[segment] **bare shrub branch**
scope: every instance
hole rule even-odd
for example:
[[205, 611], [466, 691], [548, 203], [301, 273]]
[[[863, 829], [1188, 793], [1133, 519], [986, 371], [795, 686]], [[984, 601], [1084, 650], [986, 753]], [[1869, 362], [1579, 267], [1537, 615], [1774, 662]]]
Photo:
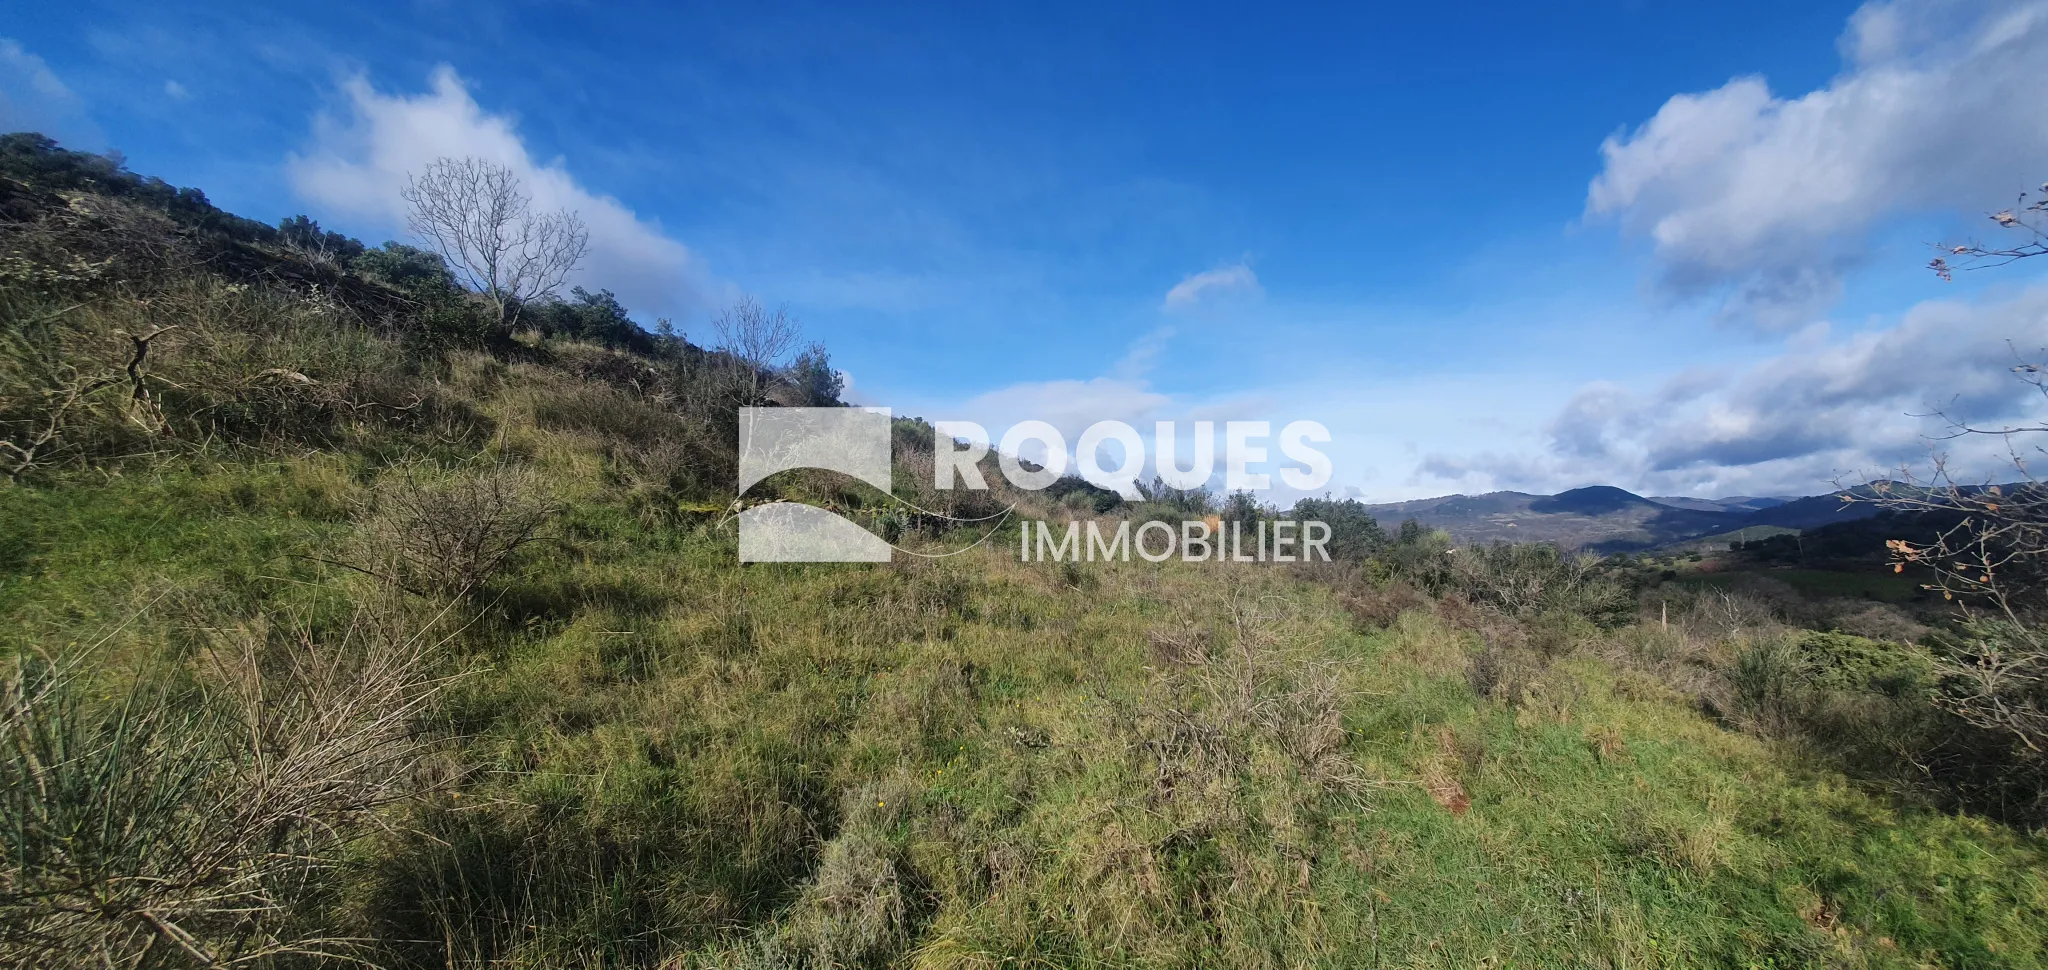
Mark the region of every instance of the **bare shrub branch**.
[[[1934, 578], [1924, 585], [1955, 605], [1963, 622], [1963, 638], [1937, 660], [1944, 688], [1939, 702], [1964, 721], [2010, 738], [2032, 760], [2048, 759], [2048, 646], [2039, 629], [2048, 601], [2042, 584], [2048, 579], [2048, 490], [2031, 469], [2029, 460], [2043, 454], [2040, 435], [2048, 434], [2048, 422], [1993, 428], [1974, 426], [1959, 416], [1937, 411], [1949, 428], [1935, 440], [1988, 436], [2001, 439], [2018, 480], [2004, 484], [1968, 485], [1956, 481], [1943, 454], [1934, 454], [1931, 472], [1922, 478], [1903, 468], [1897, 481], [1869, 483], [1867, 494], [1847, 493], [1846, 500], [1873, 502], [1886, 510], [1915, 514], [1937, 526], [1932, 541], [1888, 540], [1895, 573], [1910, 566], [1927, 570]], [[2025, 236], [2017, 245], [1991, 246], [1972, 244], [1949, 246], [1929, 266], [1946, 280], [1952, 276], [1951, 256], [1970, 269], [1999, 266], [2048, 253], [2048, 183], [2035, 195], [2022, 193], [2012, 208], [1990, 215], [2000, 227]], [[2015, 350], [2012, 372], [2048, 400], [2048, 369]]]
[[424, 594], [461, 595], [477, 589], [508, 566], [523, 548], [547, 538], [542, 530], [559, 509], [529, 470], [513, 465], [494, 465], [472, 473], [447, 476], [419, 463], [403, 467], [376, 494], [373, 507], [367, 508], [362, 559], [375, 565], [353, 564], [361, 571], [391, 579], [411, 591]]
[[[1929, 268], [1944, 280], [1951, 280], [1955, 268], [1973, 270], [2007, 265], [2018, 260], [2048, 254], [2048, 183], [2043, 183], [2037, 195], [2022, 191], [2013, 207], [1988, 215], [1999, 227], [2023, 235], [2024, 241], [2003, 246], [1988, 246], [1976, 243], [1952, 244], [1939, 247], [1942, 253], [1930, 261]], [[1961, 265], [1952, 264], [1951, 259], [1959, 261]]]

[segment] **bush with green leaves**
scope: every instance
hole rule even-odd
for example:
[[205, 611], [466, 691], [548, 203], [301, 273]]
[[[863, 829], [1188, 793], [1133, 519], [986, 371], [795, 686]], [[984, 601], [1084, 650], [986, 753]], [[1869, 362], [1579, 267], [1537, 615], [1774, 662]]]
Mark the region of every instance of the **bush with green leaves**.
[[1327, 498], [1320, 499], [1302, 499], [1296, 503], [1290, 517], [1300, 521], [1321, 521], [1331, 530], [1326, 548], [1333, 559], [1343, 561], [1361, 561], [1384, 550], [1391, 542], [1384, 529], [1363, 504], [1354, 499], [1334, 500]]
[[1530, 618], [1553, 612], [1581, 617], [1610, 626], [1633, 616], [1635, 605], [1625, 588], [1605, 573], [1597, 556], [1563, 551], [1555, 545], [1532, 543], [1519, 544], [1497, 543], [1490, 546], [1467, 547], [1445, 557], [1450, 563], [1445, 581], [1475, 604], [1489, 606], [1508, 616]]

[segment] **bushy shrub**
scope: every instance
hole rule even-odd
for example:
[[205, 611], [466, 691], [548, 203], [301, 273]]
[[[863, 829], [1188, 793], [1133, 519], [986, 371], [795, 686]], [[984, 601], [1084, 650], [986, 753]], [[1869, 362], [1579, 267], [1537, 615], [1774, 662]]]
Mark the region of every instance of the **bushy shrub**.
[[1122, 496], [1115, 492], [1095, 485], [1077, 474], [1067, 474], [1056, 480], [1043, 491], [1045, 495], [1068, 509], [1086, 514], [1106, 513], [1119, 507], [1123, 501]]
[[452, 596], [474, 592], [507, 567], [522, 549], [545, 538], [542, 531], [558, 509], [531, 471], [513, 465], [495, 465], [448, 474], [421, 464], [410, 464], [387, 476], [364, 511], [362, 548], [357, 557], [371, 565], [357, 567], [418, 592]]
[[1763, 733], [1775, 736], [1787, 735], [1796, 723], [1808, 684], [1809, 666], [1797, 646], [1779, 637], [1770, 637], [1747, 644], [1737, 653], [1729, 674], [1739, 715]]
[[1290, 517], [1300, 521], [1321, 521], [1331, 530], [1326, 548], [1334, 560], [1359, 561], [1384, 550], [1391, 542], [1384, 530], [1363, 504], [1354, 499], [1335, 500], [1325, 499], [1301, 499], [1294, 507]]
[[1514, 617], [1531, 618], [1552, 612], [1582, 617], [1597, 623], [1613, 625], [1632, 615], [1635, 607], [1626, 590], [1601, 570], [1597, 557], [1567, 553], [1552, 545], [1497, 543], [1491, 546], [1460, 549], [1448, 558], [1448, 571], [1437, 582], [1456, 589], [1472, 602]]

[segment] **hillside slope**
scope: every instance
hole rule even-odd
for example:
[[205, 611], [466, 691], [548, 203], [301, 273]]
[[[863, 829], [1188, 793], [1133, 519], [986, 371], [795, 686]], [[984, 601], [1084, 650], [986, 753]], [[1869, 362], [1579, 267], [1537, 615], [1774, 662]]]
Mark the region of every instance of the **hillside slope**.
[[[1955, 741], [1927, 701], [1919, 646], [1787, 627], [1762, 599], [1692, 598], [1527, 546], [1452, 556], [1431, 535], [1318, 569], [1239, 563], [1019, 562], [1013, 524], [958, 555], [871, 564], [740, 565], [730, 518], [736, 405], [759, 389], [823, 404], [794, 361], [768, 368], [634, 328], [598, 299], [539, 306], [518, 331], [478, 317], [469, 295], [392, 271], [391, 246], [339, 263], [163, 199], [30, 186], [65, 201], [1, 226], [0, 433], [15, 449], [0, 512], [0, 967], [774, 968], [1213, 967], [2042, 967], [2048, 946], [2048, 851], [2013, 802], [1943, 800], [1912, 756], [1924, 735]], [[768, 480], [760, 493], [834, 506], [922, 552], [958, 551], [962, 539], [839, 477], [797, 472]], [[896, 423], [897, 490], [921, 504], [1013, 501], [1034, 518], [1093, 514], [1093, 504], [929, 491], [930, 425]], [[1492, 512], [1582, 519], [1690, 514], [1600, 490], [1497, 502]], [[375, 300], [340, 301], [301, 275], [341, 273]], [[261, 271], [218, 273], [205, 254], [225, 251]], [[1656, 595], [1668, 624], [1638, 618]]]

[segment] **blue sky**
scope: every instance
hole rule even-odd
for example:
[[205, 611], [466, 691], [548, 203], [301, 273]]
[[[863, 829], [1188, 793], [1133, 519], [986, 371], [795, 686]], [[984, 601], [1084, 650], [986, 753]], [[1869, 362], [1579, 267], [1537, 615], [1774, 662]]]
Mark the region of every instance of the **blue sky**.
[[203, 188], [221, 206], [264, 220], [300, 212], [373, 241], [403, 235], [394, 200], [405, 170], [436, 154], [492, 154], [527, 168], [540, 197], [583, 209], [599, 245], [584, 279], [699, 335], [710, 310], [745, 293], [790, 306], [869, 402], [931, 417], [1051, 421], [1314, 418], [1333, 429], [1334, 490], [1378, 500], [1505, 487], [1544, 491], [1599, 482], [1661, 493], [1810, 493], [1918, 454], [1928, 423], [1903, 416], [1959, 393], [1979, 421], [2025, 414], [2002, 369], [2005, 339], [2048, 344], [2038, 270], [2024, 266], [1944, 285], [1922, 269], [1929, 241], [1983, 232], [1984, 215], [2048, 176], [2048, 105], [2031, 65], [2048, 61], [2048, 14], [2039, 2], [1679, 3], [1609, 2], [1266, 9], [1232, 5], [820, 7], [427, 3], [299, 10], [82, 3], [41, 7], [0, 27], [0, 127], [38, 127], [77, 147], [121, 149], [136, 170]]

